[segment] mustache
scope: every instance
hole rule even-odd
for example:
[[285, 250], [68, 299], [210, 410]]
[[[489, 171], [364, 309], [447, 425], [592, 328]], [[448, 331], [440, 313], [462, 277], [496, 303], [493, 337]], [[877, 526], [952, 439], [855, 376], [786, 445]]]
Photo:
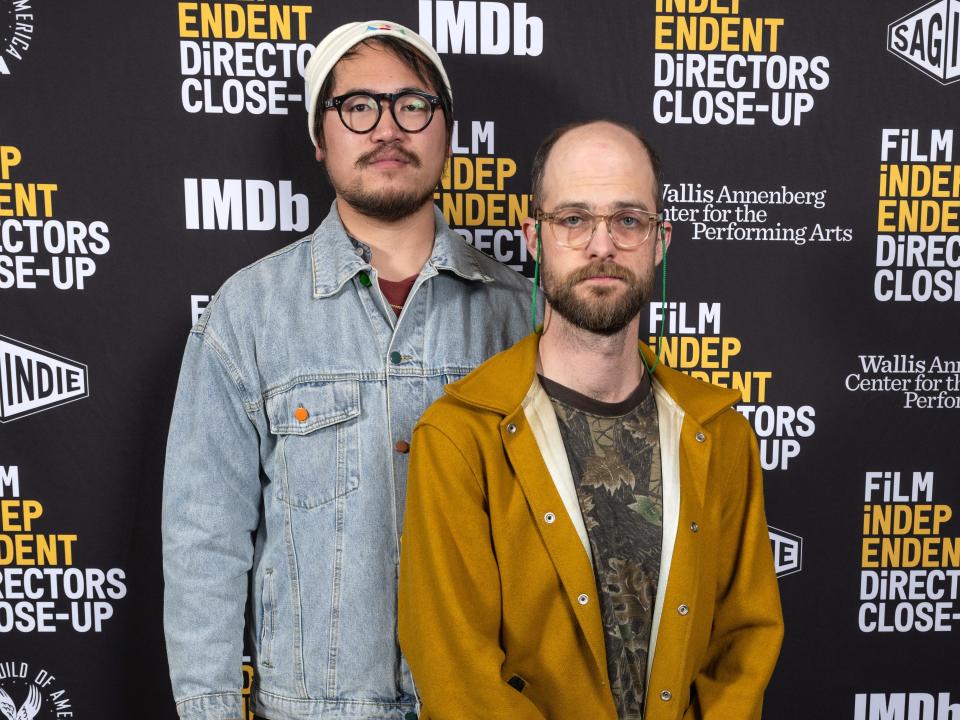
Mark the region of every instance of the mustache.
[[611, 261], [600, 261], [595, 262], [571, 272], [567, 278], [567, 282], [572, 285], [597, 276], [605, 276], [620, 279], [632, 284], [636, 283], [636, 275], [630, 270]]
[[412, 165], [417, 168], [421, 167], [421, 162], [418, 156], [414, 153], [398, 145], [386, 145], [359, 156], [354, 166], [359, 169], [378, 161], [388, 155], [399, 156]]

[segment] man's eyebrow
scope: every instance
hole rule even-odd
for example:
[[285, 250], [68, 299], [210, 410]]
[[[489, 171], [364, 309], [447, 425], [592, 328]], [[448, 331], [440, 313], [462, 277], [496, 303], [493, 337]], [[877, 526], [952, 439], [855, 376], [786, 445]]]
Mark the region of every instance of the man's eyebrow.
[[[639, 209], [648, 212], [652, 212], [648, 207], [646, 203], [641, 200], [621, 200], [613, 203], [612, 205], [614, 212], [626, 209]], [[590, 212], [593, 212], [591, 204], [583, 201], [578, 201], [571, 200], [567, 201], [559, 201], [555, 207], [560, 208], [578, 209]]]
[[[375, 95], [380, 94], [379, 92], [371, 89], [362, 87], [355, 87], [346, 90], [343, 92], [338, 94], [336, 97], [353, 94], [362, 94]], [[400, 94], [411, 92], [423, 92], [431, 95], [435, 94], [424, 88], [413, 86], [406, 86], [398, 89], [393, 92]]]
[[628, 209], [639, 209], [648, 212], [652, 212], [644, 201], [640, 200], [630, 200], [626, 201], [619, 201], [613, 204], [617, 210]]
[[561, 201], [555, 204], [557, 208], [576, 209], [580, 209], [588, 211], [590, 210], [590, 204], [580, 201]]

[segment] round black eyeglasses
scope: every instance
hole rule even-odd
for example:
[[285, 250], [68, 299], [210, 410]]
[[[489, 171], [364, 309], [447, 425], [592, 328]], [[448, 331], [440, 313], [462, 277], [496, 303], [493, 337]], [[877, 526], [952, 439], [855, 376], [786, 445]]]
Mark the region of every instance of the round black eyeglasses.
[[394, 93], [377, 93], [355, 92], [331, 98], [323, 102], [324, 110], [336, 108], [342, 122], [347, 129], [357, 133], [370, 133], [378, 124], [383, 114], [383, 102], [387, 101], [393, 119], [397, 126], [405, 132], [414, 133], [422, 131], [430, 124], [436, 108], [441, 104], [440, 98], [421, 91], [406, 90]]

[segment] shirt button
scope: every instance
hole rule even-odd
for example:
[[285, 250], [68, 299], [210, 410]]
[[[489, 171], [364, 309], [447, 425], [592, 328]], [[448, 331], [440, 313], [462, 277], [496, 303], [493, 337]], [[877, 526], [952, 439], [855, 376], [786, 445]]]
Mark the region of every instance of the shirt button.
[[659, 696], [661, 700], [667, 702], [672, 699], [672, 693], [668, 690], [661, 691]]
[[690, 530], [694, 533], [700, 532], [699, 531], [699, 527], [698, 522], [694, 521], [690, 523]]
[[303, 407], [301, 406], [296, 408], [294, 412], [294, 416], [297, 421], [302, 423], [306, 421], [309, 416], [309, 412]]
[[405, 454], [409, 452], [410, 446], [408, 442], [404, 440], [398, 440], [395, 444], [394, 448], [398, 453]]
[[507, 429], [508, 433], [513, 434], [517, 433], [517, 427], [515, 424], [511, 423], [507, 425]]
[[706, 438], [703, 432], [697, 432], [695, 436], [696, 441], [702, 443], [704, 442]]
[[389, 355], [390, 359], [393, 364], [400, 364], [402, 360], [402, 355], [398, 351], [394, 351]]
[[365, 271], [361, 271], [358, 275], [359, 280], [360, 284], [364, 287], [371, 287], [371, 281], [369, 275]]
[[589, 598], [588, 595], [584, 594], [580, 594], [577, 599], [578, 603], [581, 605], [585, 605], [589, 602]]
[[418, 720], [418, 715], [414, 712], [407, 712], [404, 716], [404, 720]]
[[544, 520], [547, 524], [551, 524], [555, 521], [556, 517], [554, 513], [550, 512], [547, 512], [544, 516]]
[[686, 616], [689, 612], [689, 607], [685, 604], [680, 604], [677, 609], [677, 612], [682, 616]]

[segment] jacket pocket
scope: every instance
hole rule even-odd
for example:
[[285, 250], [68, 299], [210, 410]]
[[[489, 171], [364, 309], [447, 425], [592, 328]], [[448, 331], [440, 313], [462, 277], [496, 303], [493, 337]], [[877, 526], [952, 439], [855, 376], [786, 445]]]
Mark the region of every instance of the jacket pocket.
[[265, 568], [261, 588], [260, 604], [261, 608], [260, 619], [258, 662], [267, 667], [272, 667], [272, 648], [275, 626], [275, 600], [272, 568]]
[[436, 394], [434, 398], [444, 396], [446, 386], [450, 384], [455, 383], [461, 380], [472, 371], [466, 367], [461, 369], [445, 369], [439, 377], [440, 382], [439, 387], [435, 389]]
[[359, 485], [359, 422], [360, 410], [359, 381], [345, 381], [301, 383], [267, 397], [266, 406], [271, 433], [277, 436], [281, 470], [276, 492], [277, 499], [293, 507], [308, 510], [322, 506], [357, 489]]

